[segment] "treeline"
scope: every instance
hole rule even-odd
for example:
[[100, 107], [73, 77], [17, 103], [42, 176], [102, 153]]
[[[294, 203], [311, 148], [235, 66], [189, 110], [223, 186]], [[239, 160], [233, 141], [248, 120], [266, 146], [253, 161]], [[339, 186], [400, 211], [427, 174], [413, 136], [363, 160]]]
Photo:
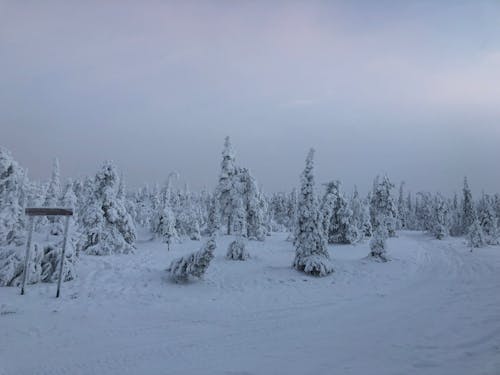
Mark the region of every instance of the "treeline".
[[[30, 180], [25, 170], [13, 158], [9, 151], [0, 148], [0, 285], [17, 285], [23, 270], [20, 248], [24, 246], [28, 222], [24, 212], [24, 207], [59, 207], [72, 208], [74, 212], [65, 278], [69, 280], [75, 275], [74, 266], [80, 253], [102, 255], [134, 252], [137, 230], [147, 231], [165, 243], [167, 248], [184, 239], [196, 240], [217, 234], [237, 235], [240, 240], [263, 240], [274, 232], [289, 232], [297, 247], [298, 238], [320, 236], [323, 242], [333, 244], [353, 244], [372, 237], [373, 248], [384, 248], [382, 238], [396, 236], [397, 230], [425, 230], [440, 239], [450, 236], [467, 236], [471, 246], [478, 247], [498, 243], [498, 222], [500, 215], [500, 195], [483, 194], [475, 201], [465, 178], [461, 193], [451, 197], [425, 192], [414, 194], [405, 191], [405, 186], [402, 182], [397, 193], [394, 185], [387, 176], [376, 176], [369, 195], [361, 196], [355, 187], [348, 193], [339, 180], [328, 181], [320, 190], [313, 183], [313, 152], [308, 158], [306, 170], [302, 176], [300, 188], [287, 192], [266, 194], [248, 169], [238, 165], [230, 140], [226, 138], [223, 149], [220, 172], [215, 190], [211, 191], [191, 192], [187, 187], [180, 189], [174, 186], [175, 174], [168, 175], [164, 183], [143, 187], [134, 191], [127, 190], [123, 176], [112, 162], [105, 162], [95, 176], [60, 181], [59, 164], [55, 159], [50, 180], [46, 182]], [[52, 281], [58, 264], [58, 253], [56, 249], [62, 238], [62, 223], [59, 218], [41, 218], [34, 221], [35, 240], [33, 265], [29, 278], [29, 282]], [[311, 242], [299, 246], [319, 248]]]

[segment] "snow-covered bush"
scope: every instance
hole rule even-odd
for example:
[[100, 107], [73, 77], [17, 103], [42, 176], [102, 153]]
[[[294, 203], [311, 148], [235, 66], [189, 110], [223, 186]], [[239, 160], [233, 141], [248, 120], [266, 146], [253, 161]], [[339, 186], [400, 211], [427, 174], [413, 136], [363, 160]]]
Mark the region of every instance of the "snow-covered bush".
[[[62, 251], [62, 237], [58, 241], [54, 241], [47, 243], [34, 243], [31, 252], [28, 272], [27, 283], [32, 284], [40, 282], [57, 282], [59, 275], [59, 270]], [[22, 282], [24, 266], [24, 248], [10, 248], [0, 252], [0, 286], [20, 286]], [[76, 270], [77, 258], [73, 244], [68, 240], [63, 271], [63, 281], [68, 281], [73, 280], [76, 276]], [[52, 235], [51, 239], [57, 238]]]
[[322, 229], [322, 219], [315, 196], [314, 187], [314, 176], [313, 172], [314, 166], [314, 150], [311, 148], [306, 160], [306, 166], [301, 176], [301, 187], [298, 200], [298, 208], [296, 230], [294, 242], [296, 252], [293, 267], [298, 270], [314, 276], [325, 276], [333, 271], [326, 245], [326, 241]]
[[247, 260], [250, 256], [247, 250], [246, 249], [245, 244], [242, 238], [238, 238], [230, 243], [226, 256], [226, 259], [233, 260], [243, 260], [241, 261]]
[[177, 259], [173, 260], [167, 270], [169, 272], [172, 279], [177, 282], [184, 282], [188, 281], [190, 277], [198, 278], [202, 277], [214, 256], [214, 251], [216, 247], [216, 241], [212, 238], [207, 241], [199, 251]]

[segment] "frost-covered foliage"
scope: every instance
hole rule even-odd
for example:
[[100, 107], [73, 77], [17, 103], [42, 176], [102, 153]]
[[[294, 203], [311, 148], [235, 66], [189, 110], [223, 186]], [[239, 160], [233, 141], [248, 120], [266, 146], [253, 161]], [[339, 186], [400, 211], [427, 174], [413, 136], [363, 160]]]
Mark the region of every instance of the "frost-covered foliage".
[[386, 227], [389, 237], [394, 237], [396, 233], [396, 228], [397, 214], [395, 205], [391, 193], [394, 186], [386, 175], [382, 179], [378, 176], [374, 179], [373, 188], [370, 200], [370, 214], [372, 227], [375, 227], [376, 221], [379, 221], [383, 219], [383, 223]]
[[243, 261], [248, 259], [250, 256], [247, 250], [246, 249], [244, 239], [240, 237], [230, 243], [226, 254], [226, 259], [233, 260], [239, 260]]
[[203, 246], [199, 251], [177, 259], [172, 261], [167, 271], [169, 272], [172, 279], [177, 282], [186, 282], [192, 277], [198, 278], [202, 277], [214, 256], [214, 251], [216, 247], [216, 241], [211, 237]]
[[341, 189], [341, 182], [337, 180], [338, 181], [332, 181], [326, 184], [326, 190], [322, 201], [321, 210], [323, 218], [323, 227], [328, 243], [335, 243], [350, 244], [356, 242], [359, 238], [359, 232], [353, 217], [353, 211], [349, 208], [349, 203]]
[[176, 229], [179, 235], [189, 238], [192, 240], [200, 240], [201, 236], [200, 231], [200, 224], [202, 220], [200, 211], [197, 203], [186, 185], [183, 193], [177, 193], [177, 202], [178, 202], [176, 210]]
[[477, 213], [478, 219], [482, 229], [486, 243], [493, 245], [497, 245], [499, 241], [498, 218], [497, 218], [494, 206], [494, 199], [489, 194], [483, 194], [478, 204]]
[[257, 184], [257, 182], [248, 169], [242, 167], [238, 173], [243, 203], [243, 208], [245, 212], [245, 219], [246, 235], [248, 239], [264, 240], [266, 233], [266, 213], [268, 208], [267, 203]]
[[460, 236], [462, 233], [462, 227], [461, 212], [459, 208], [458, 199], [457, 194], [455, 193], [451, 203], [450, 212], [450, 235], [453, 236]]
[[126, 209], [123, 200], [118, 198], [119, 184], [119, 176], [115, 166], [110, 162], [105, 162], [103, 166], [96, 176], [94, 182], [94, 188], [86, 209], [83, 214], [82, 220], [83, 226], [83, 233], [79, 245], [80, 249], [88, 254], [95, 255], [107, 255], [117, 253], [128, 253], [133, 251], [136, 237], [135, 228], [133, 221]]
[[222, 153], [223, 158], [221, 164], [221, 170], [217, 187], [216, 188], [216, 193], [219, 205], [221, 220], [221, 224], [226, 226], [228, 235], [231, 234], [235, 209], [238, 205], [239, 195], [236, 184], [236, 179], [237, 169], [235, 159], [235, 154], [228, 136], [225, 139], [224, 149]]
[[161, 204], [153, 222], [154, 224], [153, 232], [159, 237], [160, 237], [163, 242], [167, 244], [168, 251], [170, 250], [170, 246], [174, 240], [178, 239], [178, 234], [176, 228], [176, 220], [175, 216], [171, 207], [170, 186], [168, 183], [162, 194]]
[[[42, 282], [57, 282], [59, 275], [59, 270], [62, 251], [63, 238], [60, 236], [52, 236], [47, 243], [39, 243], [35, 242], [31, 249], [31, 253], [28, 273], [27, 282], [31, 284]], [[0, 252], [0, 286], [20, 286], [22, 281], [24, 266], [24, 255], [19, 247], [17, 248], [10, 247]], [[72, 242], [68, 241], [65, 255], [65, 259], [63, 271], [63, 281], [68, 281], [73, 280], [76, 276], [76, 266], [78, 258]]]
[[207, 235], [212, 236], [216, 234], [220, 228], [220, 219], [218, 205], [218, 200], [214, 197], [210, 199], [208, 213], [207, 224], [206, 231]]
[[447, 202], [445, 198], [441, 194], [437, 194], [434, 199], [433, 206], [433, 212], [431, 224], [431, 231], [436, 239], [442, 239], [449, 235], [450, 222], [449, 213], [449, 207]]
[[323, 233], [322, 224], [322, 218], [315, 195], [314, 186], [314, 150], [311, 148], [306, 160], [306, 166], [301, 176], [301, 186], [298, 201], [298, 205], [297, 222], [294, 243], [296, 251], [293, 267], [298, 270], [311, 275], [320, 276], [325, 276], [333, 271], [326, 245], [326, 241]]
[[371, 225], [369, 211], [369, 207], [367, 203], [360, 198], [358, 191], [355, 185], [353, 194], [350, 200], [350, 208], [352, 212], [352, 220], [353, 228], [356, 232], [356, 241], [362, 240], [365, 237], [371, 237]]
[[24, 242], [24, 218], [23, 207], [25, 203], [26, 197], [24, 190], [25, 180], [25, 172], [12, 157], [9, 151], [0, 147], [0, 246], [15, 245], [22, 245]]
[[472, 222], [472, 223], [469, 228], [469, 231], [467, 235], [468, 243], [471, 248], [478, 248], [486, 246], [486, 242], [483, 231], [479, 222], [479, 221], [476, 216]]
[[404, 188], [405, 182], [403, 181], [400, 185], [397, 206], [397, 229], [408, 229], [408, 218], [409, 214], [408, 209], [404, 195]]
[[383, 223], [384, 217], [380, 217], [375, 220], [376, 226], [375, 224], [375, 229], [372, 237], [370, 241], [370, 257], [385, 262], [389, 259], [387, 258], [386, 243], [388, 235], [386, 226]]
[[471, 191], [468, 184], [467, 177], [465, 177], [463, 187], [462, 210], [461, 216], [462, 222], [462, 234], [466, 234], [469, 233], [469, 229], [475, 219], [475, 210]]
[[223, 159], [221, 165], [221, 171], [218, 184], [215, 191], [218, 209], [220, 210], [220, 223], [227, 228], [226, 233], [246, 236], [250, 239], [264, 240], [267, 231], [266, 227], [267, 217], [267, 203], [264, 196], [258, 187], [257, 182], [248, 169], [236, 166], [235, 154], [231, 145], [229, 137], [226, 137], [223, 153]]

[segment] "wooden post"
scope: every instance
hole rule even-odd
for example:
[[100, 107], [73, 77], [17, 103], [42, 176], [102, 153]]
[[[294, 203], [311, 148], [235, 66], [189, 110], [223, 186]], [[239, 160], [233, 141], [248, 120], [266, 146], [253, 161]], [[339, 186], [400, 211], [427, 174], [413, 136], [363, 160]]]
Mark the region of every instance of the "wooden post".
[[66, 216], [63, 245], [60, 264], [59, 275], [56, 297], [57, 298], [59, 298], [60, 294], [60, 289], [63, 276], [63, 271], [65, 256], [66, 248], [67, 244], [68, 232], [70, 216]]
[[63, 247], [60, 267], [58, 284], [56, 297], [59, 297], [60, 292], [60, 288], [63, 271], [65, 253], [67, 242], [69, 223], [69, 219], [73, 214], [73, 209], [57, 208], [26, 208], [24, 213], [30, 217], [29, 226], [29, 232], [26, 251], [24, 271], [21, 291], [21, 295], [24, 295], [25, 289], [25, 285], [27, 278], [29, 262], [32, 237], [34, 216], [66, 216], [66, 220], [64, 234]]
[[31, 245], [34, 222], [34, 217], [30, 215], [29, 222], [29, 231], [26, 250], [24, 267], [23, 274], [21, 293], [21, 295], [24, 295], [25, 291], [25, 284], [27, 279], [29, 263]]

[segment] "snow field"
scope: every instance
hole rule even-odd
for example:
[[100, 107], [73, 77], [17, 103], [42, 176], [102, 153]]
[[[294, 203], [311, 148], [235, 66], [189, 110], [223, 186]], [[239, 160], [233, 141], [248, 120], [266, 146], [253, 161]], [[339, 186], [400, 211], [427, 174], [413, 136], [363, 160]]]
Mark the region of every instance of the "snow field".
[[284, 234], [276, 234], [262, 242], [250, 241], [246, 244], [251, 258], [243, 263], [225, 260], [226, 249], [234, 237], [218, 237], [215, 256], [203, 280], [182, 284], [171, 283], [165, 270], [173, 259], [199, 249], [203, 243], [195, 240], [173, 245], [170, 252], [166, 252], [166, 244], [148, 240], [146, 234], [140, 235], [135, 254], [100, 257], [81, 255], [77, 279], [63, 284], [61, 300], [54, 299], [55, 284], [28, 285], [27, 296], [20, 296], [18, 288], [0, 288], [0, 374], [269, 374], [473, 374], [496, 375], [500, 372], [500, 247], [491, 247], [470, 251], [461, 239], [450, 238], [439, 242], [420, 232], [400, 232], [399, 237], [387, 240], [390, 262], [381, 263], [365, 258], [369, 251], [368, 243], [328, 247], [336, 272], [324, 278], [310, 277], [291, 269], [295, 250]]

